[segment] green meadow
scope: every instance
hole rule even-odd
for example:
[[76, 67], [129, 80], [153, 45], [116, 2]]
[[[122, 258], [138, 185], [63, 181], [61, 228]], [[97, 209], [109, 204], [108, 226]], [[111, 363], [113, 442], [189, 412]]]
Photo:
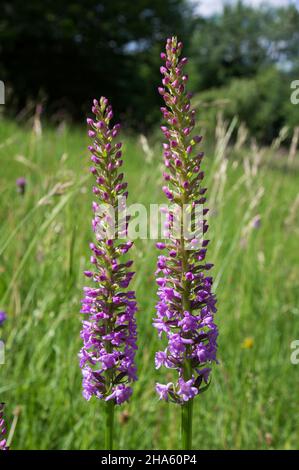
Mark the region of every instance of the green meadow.
[[[196, 398], [194, 405], [194, 449], [296, 449], [299, 441], [299, 366], [291, 363], [291, 342], [299, 338], [299, 249], [299, 155], [278, 138], [268, 147], [259, 147], [248, 138], [236, 120], [226, 123], [219, 120], [215, 135], [203, 141], [202, 148], [207, 152], [203, 163], [208, 193], [210, 245], [207, 260], [213, 263], [214, 288], [218, 299], [217, 323], [219, 327], [219, 364], [213, 367], [212, 382], [208, 391]], [[80, 302], [85, 281], [83, 270], [89, 268], [89, 244], [93, 236], [91, 225], [92, 177], [89, 173], [86, 129], [65, 124], [58, 127], [15, 123], [1, 119], [0, 127], [0, 309], [7, 312], [7, 319], [0, 332], [5, 345], [5, 364], [0, 365], [0, 398], [5, 402], [8, 427], [15, 426], [11, 447], [15, 449], [102, 449], [104, 444], [104, 416], [103, 403], [95, 399], [85, 402], [81, 391], [81, 375], [77, 355], [81, 346], [80, 331], [81, 323]], [[155, 381], [168, 381], [168, 372], [154, 369], [154, 354], [163, 346], [152, 324], [157, 299], [154, 274], [157, 254], [154, 240], [137, 240], [131, 252], [135, 262], [135, 275], [133, 286], [136, 291], [139, 308], [138, 316], [139, 348], [137, 356], [139, 381], [135, 383], [131, 402], [117, 408], [117, 445], [119, 449], [176, 449], [179, 443], [180, 411], [176, 405], [159, 402], [155, 390]], [[158, 134], [148, 139], [131, 133], [124, 137], [124, 170], [129, 186], [129, 203], [149, 204], [166, 202], [162, 190], [162, 171], [161, 140]], [[16, 178], [26, 177], [27, 184], [24, 196], [17, 192]]]

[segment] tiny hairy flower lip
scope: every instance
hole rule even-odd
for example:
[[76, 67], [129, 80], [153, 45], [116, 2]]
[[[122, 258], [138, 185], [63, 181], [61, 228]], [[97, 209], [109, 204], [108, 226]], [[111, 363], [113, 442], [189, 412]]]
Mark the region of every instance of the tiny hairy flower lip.
[[161, 249], [165, 249], [166, 246], [165, 243], [159, 242], [157, 242], [156, 245], [157, 248], [163, 250]]

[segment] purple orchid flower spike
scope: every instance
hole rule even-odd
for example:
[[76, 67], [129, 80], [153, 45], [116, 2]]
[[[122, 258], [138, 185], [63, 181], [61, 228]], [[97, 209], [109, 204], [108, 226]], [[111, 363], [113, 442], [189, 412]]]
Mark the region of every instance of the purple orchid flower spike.
[[4, 418], [4, 409], [5, 405], [4, 403], [0, 403], [0, 450], [8, 450], [9, 448], [7, 445], [7, 441], [5, 437], [5, 436], [7, 432], [5, 423]]

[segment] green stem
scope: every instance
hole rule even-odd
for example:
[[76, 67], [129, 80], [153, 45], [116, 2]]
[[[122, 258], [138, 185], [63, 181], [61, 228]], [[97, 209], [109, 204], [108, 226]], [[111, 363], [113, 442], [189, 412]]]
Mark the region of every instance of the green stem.
[[112, 400], [108, 400], [106, 403], [106, 419], [105, 440], [105, 450], [113, 450], [114, 427], [114, 412], [115, 404], [113, 398]]
[[191, 399], [181, 406], [181, 426], [182, 446], [182, 450], [191, 450], [192, 448], [192, 421], [193, 413], [192, 415], [193, 405], [193, 399]]

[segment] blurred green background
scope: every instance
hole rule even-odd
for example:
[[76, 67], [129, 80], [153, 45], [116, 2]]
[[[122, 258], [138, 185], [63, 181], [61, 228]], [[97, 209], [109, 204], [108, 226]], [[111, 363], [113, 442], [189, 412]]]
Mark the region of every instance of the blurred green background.
[[[299, 78], [298, 39], [299, 13], [295, 7], [254, 9], [239, 2], [214, 15], [202, 16], [196, 5], [177, 0], [89, 2], [4, 2], [0, 25], [0, 78], [6, 84], [6, 106], [1, 106], [0, 131], [0, 310], [5, 310], [8, 317], [0, 332], [5, 343], [6, 361], [0, 368], [0, 399], [7, 403], [6, 418], [10, 428], [13, 419], [16, 425], [12, 443], [12, 449], [98, 449], [103, 447], [104, 416], [102, 403], [94, 399], [87, 403], [81, 396], [81, 376], [77, 356], [80, 346], [80, 301], [85, 280], [82, 273], [89, 265], [88, 243], [92, 240], [91, 221], [92, 180], [88, 172], [87, 139], [84, 120], [94, 96], [108, 95], [124, 127], [124, 169], [129, 185], [129, 203], [163, 203], [161, 141], [158, 128], [160, 99], [155, 90], [159, 82], [160, 53], [166, 36], [174, 32], [183, 38], [189, 58], [190, 87], [193, 91], [199, 129], [204, 135], [206, 181], [208, 186], [208, 204], [211, 210], [209, 261], [214, 263], [215, 290], [218, 298], [219, 366], [214, 367], [211, 389], [195, 400], [194, 448], [246, 449], [298, 449], [299, 431], [298, 367], [290, 362], [291, 342], [299, 338], [299, 250], [299, 177], [299, 106], [290, 103], [290, 82]], [[117, 442], [120, 449], [175, 449], [178, 445], [180, 413], [176, 406], [158, 402], [154, 389], [155, 381], [164, 380], [163, 371], [154, 371], [154, 353], [161, 345], [152, 326], [156, 300], [154, 275], [157, 252], [153, 240], [138, 240], [133, 251], [136, 274], [133, 284], [139, 304], [138, 322], [139, 338], [138, 366], [139, 376], [131, 402], [120, 408], [117, 417]], [[24, 196], [17, 191], [16, 179], [23, 176], [28, 180]]]

